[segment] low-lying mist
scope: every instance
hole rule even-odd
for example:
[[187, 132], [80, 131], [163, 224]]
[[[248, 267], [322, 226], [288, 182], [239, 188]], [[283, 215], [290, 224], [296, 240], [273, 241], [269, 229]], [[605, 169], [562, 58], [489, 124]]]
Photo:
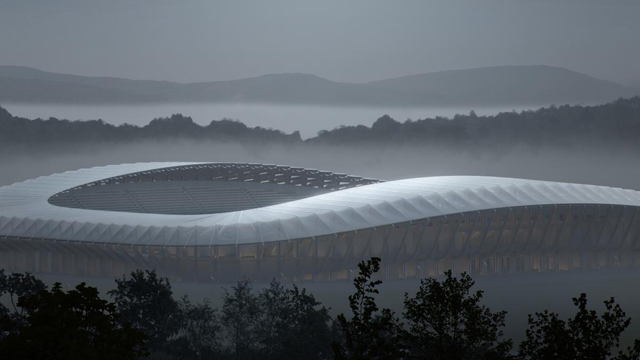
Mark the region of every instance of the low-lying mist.
[[530, 146], [517, 146], [499, 150], [474, 149], [443, 145], [374, 146], [370, 145], [348, 146], [333, 146], [317, 144], [283, 144], [265, 143], [253, 145], [249, 143], [177, 140], [89, 145], [48, 146], [42, 149], [4, 148], [0, 157], [0, 185], [5, 185], [44, 175], [82, 168], [112, 164], [154, 161], [245, 162], [287, 165], [318, 169], [389, 180], [416, 177], [455, 175], [476, 175], [512, 177], [602, 185], [635, 189], [640, 189], [640, 157], [637, 152], [612, 144], [607, 148], [594, 148], [575, 146], [568, 148], [534, 148]]
[[[171, 122], [168, 118], [155, 125], [172, 124], [176, 126], [160, 126], [160, 132], [130, 128], [132, 136], [126, 139], [110, 138], [103, 124], [52, 122], [48, 128], [40, 122], [8, 117], [8, 124], [23, 125], [24, 132], [6, 136], [6, 142], [0, 145], [0, 186], [55, 173], [89, 167], [125, 163], [157, 161], [218, 162], [248, 162], [306, 167], [387, 180], [444, 175], [475, 175], [513, 177], [611, 186], [640, 190], [640, 151], [635, 140], [640, 130], [636, 125], [637, 100], [628, 106], [621, 102], [594, 113], [589, 109], [567, 107], [518, 115], [514, 113], [492, 118], [472, 117], [424, 122], [396, 123], [389, 119], [379, 119], [377, 128], [338, 128], [305, 141], [286, 133], [244, 128], [237, 124], [225, 124], [241, 128], [240, 136], [231, 132], [208, 130], [212, 139], [202, 134], [204, 127], [194, 127], [190, 121]], [[640, 282], [637, 269], [612, 271], [535, 274], [528, 276], [478, 277], [478, 289], [486, 290], [486, 302], [492, 310], [509, 310], [507, 336], [521, 341], [526, 325], [526, 314], [547, 309], [569, 316], [573, 310], [571, 298], [585, 291], [597, 309], [603, 299], [614, 296], [634, 320], [622, 344], [626, 346], [640, 329]], [[347, 297], [353, 290], [352, 284], [346, 283], [303, 284], [324, 304], [332, 307], [333, 315], [348, 311]], [[417, 289], [417, 282], [385, 282], [379, 303], [400, 312], [403, 292]], [[208, 296], [215, 304], [220, 297], [222, 284], [200, 284], [175, 282], [176, 295], [187, 294], [197, 300]], [[89, 278], [88, 283], [105, 291], [112, 288], [113, 280]], [[48, 282], [63, 281], [68, 287], [84, 279], [50, 275]], [[76, 142], [68, 133], [75, 128], [79, 135]], [[20, 142], [18, 136], [26, 137], [30, 142]], [[600, 131], [608, 128], [612, 131], [605, 135]], [[180, 131], [190, 128], [194, 133]]]
[[[513, 339], [516, 345], [523, 340], [527, 324], [527, 315], [546, 310], [558, 313], [562, 319], [575, 315], [576, 309], [571, 300], [584, 292], [588, 295], [589, 307], [601, 313], [604, 309], [603, 302], [613, 296], [617, 302], [632, 320], [630, 327], [621, 336], [621, 344], [623, 348], [631, 345], [640, 332], [640, 272], [635, 269], [603, 269], [596, 271], [583, 271], [518, 274], [505, 274], [489, 276], [473, 276], [476, 283], [472, 291], [480, 290], [484, 291], [483, 303], [493, 311], [507, 311], [505, 337]], [[341, 313], [350, 314], [348, 298], [354, 291], [353, 283], [349, 281], [342, 282], [305, 282], [296, 284], [313, 294], [322, 305], [329, 307], [332, 317]], [[194, 301], [210, 300], [212, 306], [220, 308], [223, 304], [222, 297], [235, 283], [200, 283], [172, 281], [172, 289], [176, 298], [186, 295]], [[376, 301], [381, 308], [387, 307], [401, 315], [403, 311], [403, 297], [406, 291], [412, 296], [419, 287], [418, 280], [387, 280], [379, 287], [380, 291]], [[99, 288], [101, 295], [116, 287], [113, 279], [88, 277], [40, 274], [39, 277], [50, 286], [55, 282], [62, 282], [67, 290], [82, 281]], [[253, 290], [258, 292], [267, 287], [268, 283], [254, 283]]]
[[388, 114], [394, 118], [403, 121], [409, 118], [415, 119], [440, 116], [452, 117], [457, 114], [467, 114], [473, 109], [480, 115], [495, 115], [502, 111], [510, 111], [514, 109], [518, 111], [537, 108], [536, 106], [526, 106], [518, 105], [498, 107], [386, 107], [382, 108], [372, 107], [305, 106], [262, 104], [176, 104], [154, 105], [96, 105], [88, 106], [66, 105], [28, 104], [1, 103], [13, 115], [33, 119], [55, 117], [61, 119], [101, 119], [110, 124], [119, 125], [126, 123], [143, 127], [152, 119], [178, 113], [189, 115], [197, 124], [206, 125], [213, 119], [220, 119], [224, 118], [239, 119], [249, 127], [259, 126], [278, 129], [288, 133], [299, 130], [303, 139], [315, 136], [318, 131], [329, 129], [343, 125], [370, 125], [381, 115]]
[[[72, 144], [68, 145], [51, 144], [38, 147], [5, 147], [0, 155], [0, 186], [44, 175], [87, 167], [124, 163], [155, 161], [249, 162], [307, 167], [389, 180], [416, 177], [450, 175], [475, 175], [500, 176], [594, 184], [635, 189], [640, 189], [640, 157], [637, 150], [613, 143], [606, 147], [581, 145], [539, 148], [527, 145], [486, 148], [461, 147], [454, 144], [432, 145], [366, 145], [348, 146], [301, 143], [290, 144], [183, 140], [167, 140], [162, 141], [150, 140], [133, 143]], [[628, 346], [640, 330], [640, 278], [636, 269], [626, 271], [554, 273], [519, 276], [478, 277], [477, 289], [485, 290], [485, 302], [491, 310], [508, 310], [506, 336], [514, 339], [517, 343], [523, 339], [527, 314], [546, 309], [558, 312], [565, 318], [573, 313], [572, 298], [586, 291], [594, 307], [601, 310], [602, 301], [613, 295], [633, 320], [632, 325], [623, 337], [622, 346]], [[300, 284], [315, 294], [323, 304], [331, 307], [333, 315], [349, 311], [347, 296], [353, 292], [353, 285], [346, 283]], [[175, 282], [174, 287], [177, 296], [188, 294], [193, 299], [211, 298], [214, 305], [218, 306], [223, 286], [228, 288], [234, 284], [204, 284]], [[382, 288], [379, 304], [401, 312], [401, 301], [405, 291], [413, 292], [419, 286], [415, 281], [402, 282], [386, 282]], [[74, 284], [83, 280], [106, 291], [113, 287], [113, 280], [109, 279], [67, 277], [52, 275], [44, 278], [49, 282], [62, 281], [66, 284]]]

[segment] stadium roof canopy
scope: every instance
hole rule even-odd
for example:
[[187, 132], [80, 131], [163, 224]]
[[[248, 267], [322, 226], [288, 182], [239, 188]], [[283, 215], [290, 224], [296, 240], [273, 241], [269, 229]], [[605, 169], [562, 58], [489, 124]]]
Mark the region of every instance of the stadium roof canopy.
[[268, 242], [313, 237], [424, 219], [439, 216], [490, 209], [553, 204], [594, 204], [640, 206], [640, 192], [609, 187], [495, 177], [457, 176], [417, 178], [384, 182], [322, 171], [272, 165], [221, 163], [138, 163], [90, 168], [46, 176], [0, 188], [0, 236], [27, 239], [41, 239], [102, 244], [173, 246], [203, 246]]

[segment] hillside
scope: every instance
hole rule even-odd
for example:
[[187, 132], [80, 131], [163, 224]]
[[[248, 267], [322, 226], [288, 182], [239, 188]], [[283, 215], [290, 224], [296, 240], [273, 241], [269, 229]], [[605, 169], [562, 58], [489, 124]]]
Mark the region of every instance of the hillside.
[[8, 78], [16, 80], [36, 80], [49, 83], [64, 84], [74, 84], [116, 91], [122, 91], [144, 96], [159, 95], [181, 84], [166, 81], [136, 80], [108, 77], [103, 77], [83, 76], [53, 73], [22, 66], [0, 66], [0, 78]]
[[418, 100], [393, 90], [382, 89], [361, 84], [339, 83], [308, 74], [272, 74], [258, 77], [239, 80], [185, 84], [171, 92], [170, 99], [182, 102], [236, 102], [290, 104], [344, 105], [410, 105]]
[[640, 91], [611, 82], [594, 78], [586, 75], [562, 68], [546, 66], [499, 66], [464, 70], [446, 71], [416, 75], [371, 82], [367, 85], [412, 94], [423, 99], [440, 99], [443, 103], [472, 105], [531, 104], [599, 103], [622, 97], [637, 95]]
[[299, 105], [376, 106], [455, 106], [536, 105], [578, 103], [601, 103], [638, 94], [640, 91], [611, 82], [597, 79], [565, 69], [546, 66], [506, 66], [430, 73], [376, 81], [364, 84], [345, 83], [332, 81], [308, 74], [274, 74], [237, 80], [194, 83], [185, 84], [165, 81], [134, 80], [105, 77], [92, 77], [50, 73], [27, 67], [11, 66], [0, 66], [0, 102], [13, 103], [108, 104], [157, 103], [263, 103]]
[[58, 104], [128, 104], [150, 102], [154, 102], [159, 101], [157, 97], [140, 94], [122, 89], [112, 88], [83, 83], [65, 82], [27, 78], [23, 79], [0, 76], [0, 101], [8, 103], [35, 103]]

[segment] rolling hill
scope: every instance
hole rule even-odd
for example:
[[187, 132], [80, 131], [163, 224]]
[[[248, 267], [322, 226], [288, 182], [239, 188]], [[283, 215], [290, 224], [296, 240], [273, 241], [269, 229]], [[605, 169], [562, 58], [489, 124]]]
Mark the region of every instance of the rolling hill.
[[547, 66], [499, 66], [464, 70], [458, 70], [429, 73], [370, 82], [368, 85], [380, 88], [408, 93], [423, 99], [439, 98], [444, 102], [451, 102], [455, 104], [468, 104], [495, 105], [506, 104], [595, 103], [608, 101], [621, 97], [637, 95], [640, 91], [608, 81], [598, 79], [563, 68]]
[[118, 104], [151, 103], [261, 103], [305, 105], [368, 106], [447, 106], [470, 105], [484, 106], [501, 105], [537, 105], [575, 103], [600, 103], [623, 97], [637, 95], [640, 91], [635, 89], [561, 68], [545, 66], [505, 66], [429, 73], [382, 80], [361, 84], [330, 81], [313, 75], [295, 73], [273, 74], [239, 80], [192, 83], [187, 84], [164, 81], [134, 80], [106, 77], [94, 77], [60, 74], [19, 66], [0, 66], [0, 103]]

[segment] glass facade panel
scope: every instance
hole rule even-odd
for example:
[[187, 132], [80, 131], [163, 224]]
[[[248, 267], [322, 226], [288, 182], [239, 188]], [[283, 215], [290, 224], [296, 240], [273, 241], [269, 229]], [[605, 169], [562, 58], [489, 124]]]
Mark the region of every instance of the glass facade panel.
[[386, 250], [384, 254], [392, 257], [393, 259], [398, 254], [405, 238], [405, 234], [409, 231], [410, 223], [402, 223], [393, 226], [388, 240], [386, 243]]
[[543, 226], [544, 228], [541, 243], [541, 251], [547, 251], [555, 249], [556, 245], [556, 242], [562, 223], [559, 221], [558, 216], [560, 209], [556, 206], [549, 205], [543, 207], [544, 214], [543, 221], [544, 222]]
[[456, 226], [456, 230], [450, 252], [450, 256], [459, 256], [464, 253], [466, 243], [469, 237], [470, 233], [473, 228], [470, 218], [470, 213], [459, 214], [458, 222]]
[[285, 241], [281, 241], [280, 244], [280, 258], [290, 260], [288, 259], [293, 259], [297, 256], [296, 249], [296, 242]]
[[514, 238], [512, 247], [512, 251], [524, 251], [529, 235], [529, 229], [528, 225], [529, 211], [527, 207], [520, 207], [515, 209], [515, 216], [516, 226], [514, 232]]
[[419, 221], [412, 224], [406, 237], [404, 241], [404, 244], [398, 255], [398, 260], [401, 261], [408, 259], [415, 259], [416, 252], [421, 244], [420, 243], [427, 224], [426, 221]]
[[70, 274], [85, 276], [120, 276], [135, 269], [157, 269], [165, 275], [186, 280], [213, 281], [234, 281], [243, 276], [264, 281], [274, 278], [290, 281], [346, 281], [351, 279], [359, 261], [375, 256], [382, 257], [384, 272], [381, 278], [394, 279], [416, 278], [441, 275], [449, 268], [457, 273], [467, 271], [473, 274], [482, 274], [582, 270], [638, 266], [640, 227], [640, 211], [631, 206], [559, 204], [554, 205], [492, 209], [423, 219], [383, 227], [269, 243], [219, 245], [195, 247], [79, 244], [41, 241], [25, 242], [18, 239], [3, 239], [0, 243], [0, 266], [11, 271]]
[[447, 256], [451, 247], [456, 226], [456, 215], [451, 215], [438, 219], [439, 225], [439, 232], [437, 240], [437, 245], [436, 249], [437, 253], [436, 257], [441, 258]]
[[418, 247], [416, 255], [416, 259], [425, 259], [432, 258], [433, 256], [438, 230], [436, 218], [428, 219], [426, 224], [426, 228], [423, 232], [422, 238]]
[[328, 257], [330, 253], [331, 247], [333, 243], [333, 236], [324, 236], [316, 238], [317, 244], [317, 257], [320, 259], [324, 259]]
[[335, 259], [345, 259], [347, 256], [347, 254], [350, 250], [350, 246], [353, 240], [354, 232], [350, 232], [348, 233], [344, 233], [335, 238], [333, 246], [332, 257]]
[[279, 253], [278, 248], [279, 244], [277, 243], [265, 243], [263, 249], [262, 254], [262, 258], [265, 259], [277, 259]]
[[478, 214], [474, 225], [474, 229], [472, 232], [467, 245], [467, 254], [478, 254], [481, 250], [486, 234], [489, 230], [494, 218], [496, 211], [490, 210], [487, 210], [476, 213]]
[[245, 245], [239, 245], [239, 257], [242, 259], [249, 258], [253, 258], [253, 259], [257, 258], [258, 249], [258, 245], [256, 244], [247, 244]]
[[358, 231], [354, 239], [352, 247], [352, 251], [353, 257], [359, 259], [363, 259], [366, 257], [366, 253], [368, 249], [369, 244], [374, 233], [374, 229], [367, 229], [362, 231]]
[[639, 244], [638, 239], [640, 232], [640, 210], [635, 212], [635, 215], [631, 221], [631, 223], [627, 231], [627, 235], [625, 236], [625, 240], [630, 248], [637, 249]]
[[525, 246], [525, 251], [538, 251], [542, 248], [545, 226], [544, 215], [544, 208], [540, 206], [533, 206], [529, 208], [529, 236]]
[[237, 246], [235, 245], [226, 245], [222, 246], [217, 246], [217, 257], [223, 259], [236, 258], [237, 254]]
[[314, 241], [310, 238], [305, 238], [307, 239], [302, 239], [298, 240], [298, 257], [302, 259], [302, 258], [306, 259], [313, 258], [315, 254], [315, 245]]
[[592, 240], [589, 236], [595, 220], [597, 216], [597, 206], [593, 205], [587, 205], [583, 206], [583, 210], [579, 218], [579, 222], [575, 227], [574, 232], [572, 238], [572, 243], [574, 248], [581, 250], [587, 248], [592, 248]]
[[380, 257], [384, 248], [385, 239], [387, 234], [390, 230], [389, 228], [378, 228], [375, 232], [369, 246], [369, 257], [375, 256]]
[[420, 278], [421, 268], [420, 264], [416, 261], [414, 260], [412, 261], [408, 261], [403, 264], [404, 270], [404, 278], [409, 279], [416, 278]]

